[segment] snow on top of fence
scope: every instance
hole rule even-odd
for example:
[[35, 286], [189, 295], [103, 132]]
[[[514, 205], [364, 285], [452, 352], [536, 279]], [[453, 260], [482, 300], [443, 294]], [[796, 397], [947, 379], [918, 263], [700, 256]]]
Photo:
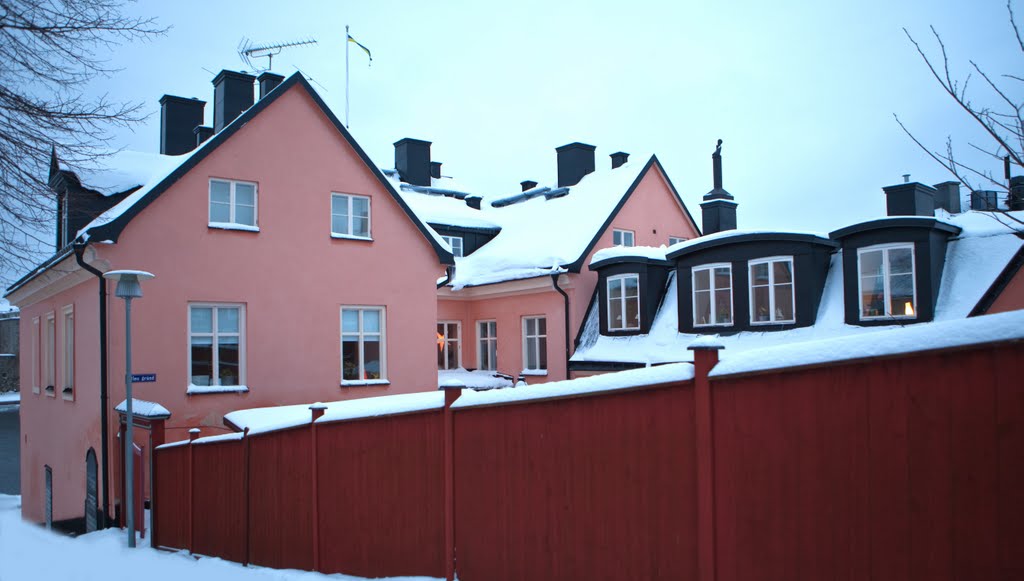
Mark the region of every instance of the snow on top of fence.
[[556, 398], [660, 384], [692, 380], [694, 376], [693, 365], [689, 363], [676, 363], [666, 365], [630, 370], [607, 374], [501, 390], [494, 390], [483, 392], [463, 391], [460, 397], [452, 404], [452, 408], [484, 406]]
[[967, 346], [1004, 341], [1024, 339], [1024, 311], [1012, 311], [999, 314], [886, 329], [874, 332], [747, 350], [740, 355], [720, 361], [709, 375], [716, 377], [861, 359]]

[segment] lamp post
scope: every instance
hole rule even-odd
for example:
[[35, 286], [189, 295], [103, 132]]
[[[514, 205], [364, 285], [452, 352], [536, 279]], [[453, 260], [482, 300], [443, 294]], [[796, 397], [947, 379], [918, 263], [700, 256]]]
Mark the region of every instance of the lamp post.
[[126, 521], [128, 532], [128, 546], [132, 548], [136, 547], [134, 513], [134, 484], [133, 429], [134, 425], [132, 384], [131, 333], [131, 300], [143, 296], [140, 281], [154, 278], [153, 274], [147, 272], [134, 270], [115, 270], [104, 273], [105, 278], [118, 281], [114, 295], [125, 300], [125, 358], [126, 416], [126, 426], [124, 443], [125, 489], [125, 501]]

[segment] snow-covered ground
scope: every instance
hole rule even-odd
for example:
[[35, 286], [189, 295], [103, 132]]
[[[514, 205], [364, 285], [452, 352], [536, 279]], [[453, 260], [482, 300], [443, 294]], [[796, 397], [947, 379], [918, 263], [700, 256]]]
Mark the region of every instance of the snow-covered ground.
[[[180, 581], [184, 579], [216, 579], [220, 581], [252, 580], [299, 581], [331, 580], [336, 581], [356, 581], [364, 578], [339, 575], [326, 575], [301, 571], [249, 567], [215, 558], [196, 558], [183, 552], [169, 553], [148, 548], [148, 539], [139, 541], [139, 548], [131, 549], [126, 548], [126, 536], [120, 529], [110, 529], [73, 538], [50, 532], [39, 526], [22, 521], [20, 516], [21, 496], [0, 495], [0, 581], [47, 580], [107, 581], [111, 578], [135, 576], [151, 581]], [[429, 577], [395, 577], [389, 581], [434, 581]]]
[[20, 404], [20, 392], [5, 392], [0, 394], [0, 407], [7, 406], [16, 405]]

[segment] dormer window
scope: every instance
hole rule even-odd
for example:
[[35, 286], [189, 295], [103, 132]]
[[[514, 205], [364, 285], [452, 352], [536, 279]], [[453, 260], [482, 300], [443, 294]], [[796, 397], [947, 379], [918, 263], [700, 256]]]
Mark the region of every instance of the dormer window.
[[913, 244], [890, 244], [873, 246], [858, 249], [858, 273], [861, 320], [874, 320], [896, 318], [916, 319], [917, 305], [916, 294], [914, 248]]
[[607, 322], [609, 331], [628, 331], [640, 329], [640, 313], [639, 274], [624, 274], [608, 277], [607, 282]]
[[449, 244], [452, 249], [452, 253], [454, 257], [464, 257], [464, 248], [463, 237], [459, 236], [454, 236], [442, 235], [442, 238]]
[[616, 246], [633, 247], [635, 244], [635, 235], [633, 231], [615, 229], [613, 232], [613, 245]]
[[694, 327], [732, 325], [733, 321], [732, 286], [732, 269], [730, 263], [705, 265], [692, 268]]
[[752, 325], [767, 324], [795, 323], [795, 313], [793, 271], [793, 257], [773, 257], [749, 261], [750, 299], [750, 316]]

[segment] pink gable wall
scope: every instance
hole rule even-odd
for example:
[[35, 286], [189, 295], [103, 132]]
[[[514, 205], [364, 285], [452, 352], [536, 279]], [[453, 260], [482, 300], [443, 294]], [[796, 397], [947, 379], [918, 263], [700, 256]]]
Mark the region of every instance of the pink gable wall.
[[[201, 427], [203, 436], [224, 433], [223, 413], [241, 408], [333, 400], [436, 389], [435, 331], [436, 315], [435, 281], [444, 271], [428, 241], [302, 89], [297, 86], [280, 97], [129, 222], [116, 245], [93, 245], [111, 268], [145, 269], [158, 277], [143, 284], [145, 297], [133, 303], [133, 366], [135, 373], [156, 373], [157, 382], [134, 385], [136, 398], [159, 402], [171, 410], [166, 439], [185, 439], [189, 427]], [[23, 306], [25, 320], [69, 302], [75, 302], [78, 392], [74, 403], [38, 396], [26, 396], [21, 412], [25, 443], [22, 459], [24, 515], [32, 520], [42, 520], [42, 464], [54, 466], [55, 520], [82, 515], [85, 452], [90, 444], [98, 450], [98, 331], [96, 281], [92, 279], [39, 304]], [[246, 393], [187, 395], [188, 309], [189, 302], [241, 303], [246, 308]], [[340, 306], [385, 306], [388, 386], [340, 387]], [[211, 176], [258, 182], [258, 233], [208, 228], [208, 184]], [[371, 197], [372, 242], [330, 238], [330, 193], [354, 193]], [[124, 399], [124, 307], [109, 285], [109, 379], [111, 407]], [[23, 359], [22, 377], [31, 380], [28, 356]], [[30, 325], [25, 325], [21, 340], [29, 344]], [[111, 438], [115, 432], [117, 415], [111, 412]]]

